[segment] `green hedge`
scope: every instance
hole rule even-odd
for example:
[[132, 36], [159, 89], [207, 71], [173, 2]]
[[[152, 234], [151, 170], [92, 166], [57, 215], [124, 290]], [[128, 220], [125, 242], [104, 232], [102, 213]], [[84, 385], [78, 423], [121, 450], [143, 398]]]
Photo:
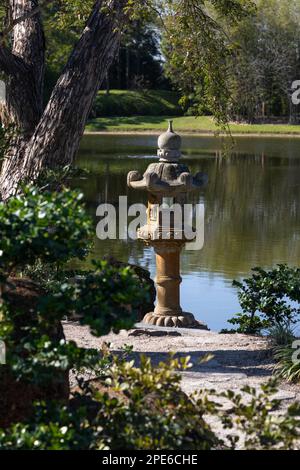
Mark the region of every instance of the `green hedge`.
[[172, 116], [182, 115], [183, 111], [178, 104], [179, 96], [176, 92], [160, 90], [131, 91], [127, 90], [113, 90], [108, 94], [104, 91], [99, 92], [93, 107], [91, 118], [95, 118], [105, 116], [130, 116], [134, 115], [151, 116], [155, 115]]

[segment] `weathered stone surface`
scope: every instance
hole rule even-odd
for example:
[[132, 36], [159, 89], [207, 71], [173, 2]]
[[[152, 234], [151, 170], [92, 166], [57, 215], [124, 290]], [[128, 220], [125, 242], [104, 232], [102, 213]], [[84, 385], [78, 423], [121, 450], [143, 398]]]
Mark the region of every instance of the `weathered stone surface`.
[[143, 319], [146, 324], [163, 327], [186, 328], [191, 328], [195, 329], [208, 330], [208, 326], [203, 323], [196, 320], [192, 314], [185, 312], [181, 312], [179, 316], [175, 316], [169, 315], [158, 314], [154, 312], [148, 312]]
[[[195, 239], [195, 233], [192, 227], [187, 227], [187, 221], [182, 219], [178, 221], [172, 208], [173, 216], [169, 209], [179, 204], [182, 214], [184, 206], [187, 201], [187, 194], [204, 186], [207, 182], [207, 176], [199, 172], [194, 176], [189, 172], [189, 168], [183, 163], [178, 162], [181, 156], [181, 137], [173, 132], [172, 121], [169, 121], [169, 129], [158, 138], [158, 149], [159, 162], [150, 164], [142, 178], [138, 171], [131, 171], [127, 177], [127, 185], [133, 189], [146, 190], [148, 194], [147, 224], [138, 230], [138, 238], [155, 249], [156, 259], [156, 277], [157, 303], [155, 308], [148, 311], [143, 320], [144, 323], [161, 327], [188, 328], [204, 328], [205, 326], [197, 322], [192, 314], [183, 311], [180, 305], [180, 285], [182, 281], [180, 274], [180, 257], [181, 251], [185, 244]], [[168, 222], [165, 221], [164, 215], [168, 215]], [[187, 235], [192, 233], [192, 238]]]

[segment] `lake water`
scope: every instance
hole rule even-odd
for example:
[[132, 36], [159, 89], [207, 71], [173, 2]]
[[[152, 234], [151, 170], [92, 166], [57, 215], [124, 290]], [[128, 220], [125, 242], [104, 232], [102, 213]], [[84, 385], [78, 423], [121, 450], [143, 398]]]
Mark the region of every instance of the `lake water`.
[[[249, 276], [252, 267], [259, 266], [270, 268], [279, 263], [300, 264], [300, 138], [264, 138], [238, 137], [234, 147], [226, 156], [222, 150], [222, 143], [218, 137], [185, 136], [183, 140], [183, 159], [193, 174], [200, 170], [208, 174], [209, 180], [207, 187], [191, 197], [190, 202], [202, 202], [205, 207], [205, 243], [202, 251], [184, 251], [182, 257], [182, 308], [195, 314], [197, 319], [206, 322], [211, 329], [216, 331], [229, 326], [225, 321], [240, 310], [236, 292], [232, 285], [232, 280]], [[145, 171], [150, 162], [156, 160], [157, 137], [153, 136], [121, 135], [90, 135], [84, 137], [76, 165], [91, 171], [87, 179], [78, 179], [73, 183], [84, 191], [90, 213], [95, 217], [97, 205], [104, 202], [118, 204], [119, 195], [128, 195], [129, 204], [140, 202], [146, 203], [146, 194], [128, 189], [126, 183], [127, 173], [132, 170]], [[99, 258], [108, 253], [118, 259], [140, 265], [150, 270], [152, 277], [155, 273], [155, 258], [153, 249], [145, 247], [140, 241], [100, 241], [96, 239], [93, 256]]]

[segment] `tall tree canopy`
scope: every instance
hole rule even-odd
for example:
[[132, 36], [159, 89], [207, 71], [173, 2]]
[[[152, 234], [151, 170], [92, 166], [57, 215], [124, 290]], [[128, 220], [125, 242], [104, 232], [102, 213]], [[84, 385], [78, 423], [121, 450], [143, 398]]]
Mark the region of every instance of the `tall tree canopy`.
[[[150, 89], [163, 88], [170, 88], [171, 84], [164, 76], [163, 61], [160, 44], [161, 40], [161, 29], [155, 18], [150, 16], [147, 18], [142, 18], [131, 22], [121, 34], [120, 43], [116, 56], [107, 75], [103, 88], [108, 90], [113, 89], [129, 89], [146, 88]], [[55, 26], [53, 28], [51, 13], [49, 12], [45, 22], [45, 33], [47, 38], [46, 61], [45, 92], [46, 97], [48, 98], [66, 62], [67, 58], [71, 52], [75, 42], [78, 38], [79, 34], [69, 29], [58, 30]]]
[[[220, 26], [220, 20], [233, 24], [249, 13], [253, 5], [252, 0], [142, 0], [138, 2], [131, 0], [39, 0], [1, 0], [1, 11], [3, 27], [0, 39], [0, 68], [6, 83], [6, 100], [1, 105], [0, 115], [3, 125], [14, 124], [16, 135], [3, 162], [0, 179], [0, 191], [3, 199], [15, 192], [20, 180], [36, 178], [43, 169], [63, 166], [73, 163], [93, 101], [117, 52], [121, 37], [132, 24], [148, 15], [155, 16], [164, 26], [166, 33], [166, 43], [171, 52], [172, 60], [182, 65], [184, 79], [198, 83], [201, 79], [206, 85], [205, 91], [210, 100], [212, 110], [220, 122], [227, 120], [223, 110], [229, 95], [223, 78], [224, 62], [228, 48], [227, 39]], [[46, 34], [50, 27], [60, 33], [67, 30], [74, 34], [74, 43], [68, 60], [52, 91], [48, 102], [44, 104], [43, 95], [47, 38]], [[181, 48], [174, 46], [180, 44]]]
[[254, 18], [244, 20], [235, 28], [231, 32], [232, 41], [237, 45], [235, 55], [230, 63], [230, 84], [232, 91], [232, 114], [236, 119], [243, 118], [251, 122], [255, 120], [276, 115], [290, 115], [291, 120], [293, 116], [293, 109], [290, 96], [292, 82], [299, 78], [300, 66], [300, 0], [256, 0], [257, 6], [257, 12]]
[[[181, 38], [175, 35], [176, 40], [170, 47], [166, 36], [164, 49], [167, 58], [166, 65], [166, 73], [182, 91], [182, 103], [193, 114], [213, 111], [224, 123], [224, 112], [226, 111], [229, 118], [251, 122], [274, 116], [288, 116], [293, 120], [295, 112], [291, 102], [291, 86], [293, 81], [299, 78], [300, 66], [300, 0], [253, 0], [253, 9], [249, 6], [247, 10], [252, 15], [241, 15], [240, 21], [231, 22], [216, 16], [216, 11], [210, 10], [211, 19], [218, 21], [216, 33], [218, 40], [215, 46], [218, 50], [217, 54], [209, 45], [212, 41], [208, 32], [206, 38], [198, 40], [198, 50], [206, 51], [208, 56], [212, 54], [212, 61], [206, 59], [200, 54], [195, 54], [194, 61], [185, 58], [183, 53], [190, 54], [184, 33]], [[226, 47], [218, 49], [226, 35]], [[197, 69], [198, 81], [190, 66]], [[216, 60], [219, 60], [220, 68], [215, 67]], [[175, 21], [173, 29], [177, 28]]]

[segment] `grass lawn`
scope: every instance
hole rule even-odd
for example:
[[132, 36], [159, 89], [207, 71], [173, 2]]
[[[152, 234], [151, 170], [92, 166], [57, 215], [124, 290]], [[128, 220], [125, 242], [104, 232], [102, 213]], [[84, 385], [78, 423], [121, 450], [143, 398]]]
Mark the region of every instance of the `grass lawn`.
[[171, 116], [180, 116], [183, 112], [178, 104], [179, 96], [176, 92], [163, 90], [111, 90], [109, 94], [107, 94], [103, 91], [98, 92], [93, 108], [93, 115], [96, 118], [100, 116], [130, 116], [134, 115], [145, 116]]
[[[91, 120], [86, 127], [86, 131], [119, 132], [131, 132], [162, 131], [166, 129], [167, 125], [168, 117], [164, 116], [134, 116], [130, 117], [102, 117]], [[248, 125], [244, 124], [233, 124], [230, 126], [232, 134], [283, 134], [300, 135], [300, 125], [263, 124]], [[192, 117], [173, 117], [175, 130], [181, 132], [210, 133], [218, 130], [211, 117], [203, 116], [198, 118]]]

